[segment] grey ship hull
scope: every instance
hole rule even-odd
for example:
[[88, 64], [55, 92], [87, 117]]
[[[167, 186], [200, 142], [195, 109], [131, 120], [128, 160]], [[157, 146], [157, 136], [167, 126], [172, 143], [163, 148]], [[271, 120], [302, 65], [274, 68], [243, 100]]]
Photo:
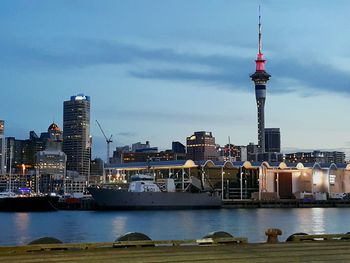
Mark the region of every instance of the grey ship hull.
[[130, 192], [126, 190], [111, 189], [105, 188], [89, 188], [89, 191], [93, 197], [99, 209], [110, 210], [125, 210], [148, 209], [196, 209], [217, 208], [221, 208], [221, 198], [217, 195], [205, 192], [200, 193], [180, 192]]

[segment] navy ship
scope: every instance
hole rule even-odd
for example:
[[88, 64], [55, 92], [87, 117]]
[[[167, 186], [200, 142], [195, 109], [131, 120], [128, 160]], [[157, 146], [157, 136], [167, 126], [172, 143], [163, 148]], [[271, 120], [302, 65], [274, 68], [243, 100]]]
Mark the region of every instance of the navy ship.
[[124, 188], [120, 186], [108, 186], [104, 185], [88, 188], [99, 209], [108, 210], [126, 210], [149, 209], [189, 209], [220, 208], [222, 204], [220, 195], [212, 191], [206, 191], [199, 189], [200, 185], [196, 180], [196, 178], [191, 178], [191, 182], [197, 187], [196, 191], [180, 191], [176, 190], [174, 179], [163, 179], [161, 183], [155, 181], [153, 176], [149, 175], [143, 175], [139, 174], [131, 177], [131, 181], [127, 188]]

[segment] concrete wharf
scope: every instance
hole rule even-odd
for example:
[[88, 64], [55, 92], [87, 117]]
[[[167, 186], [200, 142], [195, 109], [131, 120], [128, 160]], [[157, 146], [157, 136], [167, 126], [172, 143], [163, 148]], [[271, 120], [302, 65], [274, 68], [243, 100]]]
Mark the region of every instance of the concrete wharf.
[[[273, 244], [267, 243], [260, 243], [250, 244], [243, 242], [224, 242], [224, 244], [198, 245], [181, 245], [177, 244], [156, 246], [152, 247], [136, 246], [112, 248], [111, 243], [38, 245], [11, 247], [0, 247], [0, 262], [70, 262], [239, 262], [345, 262], [350, 262], [350, 243], [349, 239], [340, 239], [334, 240], [331, 238], [348, 237], [348, 235], [326, 235], [325, 239], [321, 241], [302, 241], [304, 237], [300, 238], [294, 242], [286, 242]], [[33, 250], [27, 250], [30, 246]]]
[[260, 200], [262, 201], [257, 200], [245, 199], [241, 200], [233, 199], [227, 199], [223, 201], [222, 208], [305, 208], [322, 207], [326, 208], [327, 207], [350, 207], [350, 200], [303, 200], [291, 199], [269, 200]]
[[[303, 208], [324, 207], [322, 208], [331, 207], [350, 207], [350, 200], [303, 200], [291, 199], [269, 200], [260, 200], [242, 199], [244, 200], [236, 199], [224, 199], [222, 203], [222, 208]], [[99, 210], [94, 201], [92, 200], [84, 200], [83, 202], [74, 204], [62, 204], [57, 208], [60, 210], [88, 210], [92, 211]]]

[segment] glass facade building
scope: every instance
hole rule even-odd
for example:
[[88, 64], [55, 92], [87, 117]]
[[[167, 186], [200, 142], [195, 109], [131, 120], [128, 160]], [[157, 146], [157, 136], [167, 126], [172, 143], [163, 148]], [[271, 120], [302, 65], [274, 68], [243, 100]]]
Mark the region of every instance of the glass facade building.
[[280, 129], [278, 128], [265, 128], [265, 152], [272, 152], [279, 153], [281, 150], [281, 142]]
[[215, 139], [212, 135], [212, 132], [200, 131], [198, 132], [194, 132], [194, 134], [189, 137], [187, 137], [187, 159], [194, 160], [192, 161], [205, 160], [217, 160], [218, 156], [218, 154], [216, 148]]
[[91, 143], [90, 132], [90, 97], [79, 93], [77, 96], [72, 96], [69, 100], [64, 102], [63, 117], [63, 150], [67, 157], [67, 164], [66, 166], [67, 170], [78, 172], [81, 176], [88, 176], [90, 168]]

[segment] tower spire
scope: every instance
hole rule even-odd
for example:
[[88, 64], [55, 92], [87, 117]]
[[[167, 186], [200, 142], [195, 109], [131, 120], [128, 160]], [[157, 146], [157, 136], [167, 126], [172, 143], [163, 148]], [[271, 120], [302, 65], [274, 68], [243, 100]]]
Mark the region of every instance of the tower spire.
[[259, 39], [258, 48], [259, 54], [262, 54], [262, 38], [261, 23], [261, 7], [259, 4]]
[[264, 57], [262, 53], [262, 41], [261, 18], [261, 8], [259, 4], [259, 15], [258, 32], [258, 37], [259, 35], [258, 44], [258, 52], [256, 62], [256, 71], [262, 72], [265, 71], [265, 61]]

